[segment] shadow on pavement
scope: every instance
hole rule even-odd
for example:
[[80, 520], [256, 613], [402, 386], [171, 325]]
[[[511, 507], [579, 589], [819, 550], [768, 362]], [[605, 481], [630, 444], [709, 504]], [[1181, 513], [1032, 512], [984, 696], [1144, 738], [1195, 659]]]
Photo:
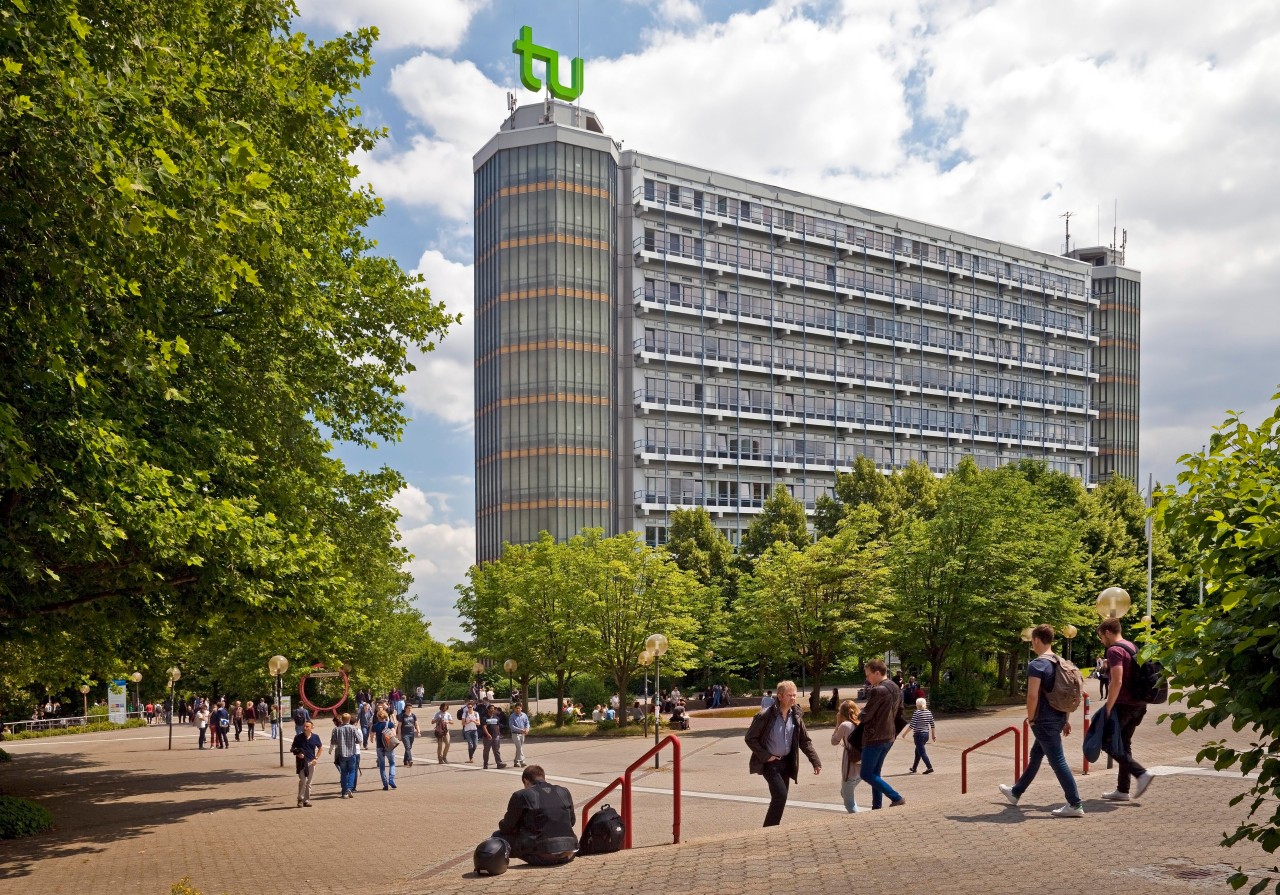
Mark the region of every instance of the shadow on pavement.
[[[53, 831], [16, 840], [0, 842], [0, 880], [18, 879], [29, 874], [36, 863], [47, 859], [91, 855], [120, 840], [141, 836], [151, 829], [198, 814], [250, 806], [280, 798], [278, 792], [248, 799], [235, 795], [218, 796], [223, 786], [263, 779], [261, 773], [220, 769], [177, 774], [139, 771], [94, 770], [102, 765], [82, 755], [36, 753], [23, 757], [18, 768], [8, 764], [0, 779], [0, 793], [33, 800], [52, 812], [55, 824]], [[206, 798], [196, 795], [207, 790]]]
[[[988, 814], [966, 815], [944, 815], [944, 819], [961, 823], [985, 823], [1009, 825], [1032, 821], [1048, 820], [1066, 822], [1073, 818], [1058, 819], [1052, 816], [1049, 812], [1063, 803], [1060, 801], [1042, 805], [1020, 804], [1019, 806], [1005, 805], [999, 806], [999, 810]], [[1117, 805], [1108, 802], [1098, 803], [1090, 801], [1085, 803], [1085, 815], [1101, 815], [1117, 810]]]

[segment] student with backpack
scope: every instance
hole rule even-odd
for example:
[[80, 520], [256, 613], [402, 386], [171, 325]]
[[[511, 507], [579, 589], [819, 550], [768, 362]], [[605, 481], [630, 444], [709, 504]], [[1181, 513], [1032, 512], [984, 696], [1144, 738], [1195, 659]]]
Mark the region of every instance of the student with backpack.
[[1028, 664], [1027, 717], [1034, 740], [1026, 767], [1015, 785], [999, 784], [999, 790], [1011, 804], [1015, 805], [1037, 775], [1042, 761], [1047, 757], [1066, 798], [1066, 804], [1050, 812], [1055, 818], [1084, 817], [1084, 812], [1080, 795], [1063, 750], [1062, 736], [1071, 734], [1070, 713], [1079, 700], [1084, 680], [1075, 666], [1052, 652], [1054, 630], [1051, 626], [1043, 624], [1033, 628], [1031, 644], [1037, 657]]
[[1118, 769], [1116, 789], [1103, 794], [1102, 798], [1111, 801], [1128, 801], [1132, 798], [1140, 798], [1152, 781], [1153, 775], [1134, 758], [1132, 748], [1133, 735], [1145, 716], [1148, 701], [1161, 701], [1158, 693], [1146, 692], [1152, 690], [1151, 677], [1158, 677], [1158, 670], [1149, 665], [1139, 666], [1136, 661], [1137, 649], [1133, 643], [1123, 638], [1119, 619], [1111, 618], [1102, 622], [1098, 629], [1099, 637], [1106, 649], [1106, 662], [1110, 677], [1110, 686], [1106, 704], [1107, 714], [1114, 717], [1119, 725], [1124, 754], [1114, 756]]

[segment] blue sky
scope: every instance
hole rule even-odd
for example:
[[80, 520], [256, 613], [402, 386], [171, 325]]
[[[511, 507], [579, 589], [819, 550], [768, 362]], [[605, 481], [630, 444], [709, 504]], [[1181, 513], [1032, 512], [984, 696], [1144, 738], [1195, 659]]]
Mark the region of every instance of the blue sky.
[[[388, 209], [370, 229], [382, 251], [425, 276], [435, 298], [471, 316], [471, 158], [504, 119], [507, 89], [527, 101], [511, 46], [521, 25], [531, 25], [535, 40], [572, 57], [580, 47], [587, 66], [583, 104], [595, 110], [611, 135], [634, 148], [1046, 251], [1062, 251], [1062, 213], [1072, 211], [1077, 246], [1111, 242], [1112, 221], [1129, 232], [1129, 262], [1144, 279], [1142, 470], [1172, 481], [1180, 454], [1198, 449], [1229, 407], [1261, 420], [1280, 384], [1279, 244], [1280, 154], [1280, 3], [1242, 0], [1208, 15], [1191, 0], [1085, 0], [1066, 6], [1022, 0], [976, 0], [972, 2], [643, 0], [580, 3], [570, 0], [301, 0], [296, 29], [321, 39], [364, 24], [381, 28], [374, 72], [359, 98], [367, 122], [388, 128], [388, 140], [357, 163]], [[411, 484], [399, 498], [405, 544], [414, 552], [415, 599], [440, 639], [461, 634], [451, 605], [474, 550], [474, 471], [471, 430], [471, 330], [465, 321], [406, 381], [410, 422], [402, 443], [367, 452], [338, 447], [350, 464], [394, 466]]]

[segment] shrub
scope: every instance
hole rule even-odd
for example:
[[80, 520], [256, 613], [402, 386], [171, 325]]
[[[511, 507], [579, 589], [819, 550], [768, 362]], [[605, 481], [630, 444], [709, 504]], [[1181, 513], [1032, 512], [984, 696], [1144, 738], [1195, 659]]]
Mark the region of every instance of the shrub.
[[951, 682], [941, 681], [929, 696], [929, 704], [931, 709], [938, 712], [960, 712], [971, 711], [986, 703], [989, 687], [987, 682], [976, 675], [957, 675]]
[[28, 800], [7, 796], [0, 796], [0, 839], [14, 839], [39, 833], [51, 829], [53, 825], [52, 815], [44, 808]]
[[618, 725], [617, 721], [613, 720], [602, 720], [595, 723], [598, 731], [607, 731], [616, 729]]
[[458, 702], [465, 702], [469, 695], [469, 683], [456, 681], [445, 681], [438, 689], [432, 701], [438, 703], [448, 701], [451, 705]]
[[171, 886], [170, 895], [202, 895], [202, 893], [192, 885], [188, 877], [184, 877]]
[[1, 748], [0, 749], [0, 763], [7, 763], [12, 762], [12, 756], [8, 752]]
[[575, 702], [581, 704], [588, 714], [597, 705], [608, 705], [611, 695], [609, 691], [599, 679], [593, 677], [583, 676], [574, 680], [569, 686], [568, 691], [569, 698]]
[[145, 720], [135, 718], [129, 720], [124, 724], [115, 724], [107, 721], [95, 722], [81, 726], [55, 727], [46, 729], [26, 730], [10, 735], [10, 739], [18, 740], [116, 730], [145, 726]]

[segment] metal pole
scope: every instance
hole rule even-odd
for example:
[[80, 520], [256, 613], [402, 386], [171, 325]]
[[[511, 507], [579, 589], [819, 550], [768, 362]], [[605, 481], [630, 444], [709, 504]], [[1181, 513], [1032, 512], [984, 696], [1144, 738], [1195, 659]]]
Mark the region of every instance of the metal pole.
[[173, 717], [175, 706], [175, 700], [174, 683], [171, 677], [170, 688], [171, 691], [170, 696], [168, 714], [168, 750], [172, 750]]
[[282, 675], [276, 674], [276, 703], [278, 724], [279, 740], [279, 765], [282, 769], [284, 765], [283, 755], [284, 721], [282, 714]]
[[[1153, 501], [1153, 473], [1149, 473], [1148, 495], [1146, 503], [1148, 512], [1146, 520], [1147, 554], [1147, 598], [1146, 615], [1151, 618], [1152, 612], [1153, 553], [1153, 518], [1150, 512]], [[1150, 631], [1147, 636], [1150, 637]]]
[[[655, 746], [658, 744], [660, 732], [659, 717], [659, 705], [658, 701], [660, 690], [660, 654], [655, 653], [655, 676], [654, 699], [654, 738]], [[654, 766], [656, 770], [660, 767], [659, 753], [655, 752], [654, 759]]]

